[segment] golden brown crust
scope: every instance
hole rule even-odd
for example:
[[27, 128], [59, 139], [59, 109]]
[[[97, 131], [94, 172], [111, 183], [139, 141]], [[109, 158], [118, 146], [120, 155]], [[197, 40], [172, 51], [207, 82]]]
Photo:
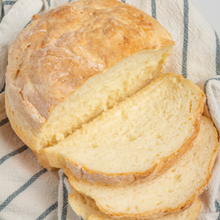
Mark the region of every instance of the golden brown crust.
[[[34, 138], [30, 138], [24, 129], [20, 128], [19, 126], [22, 122], [19, 118], [15, 116], [13, 111], [11, 109], [10, 105], [8, 103], [7, 92], [5, 95], [5, 109], [9, 120], [12, 128], [19, 138], [20, 137], [21, 137], [23, 142], [28, 146], [29, 146], [33, 145], [32, 140], [34, 143]], [[25, 121], [24, 122], [25, 124]]]
[[[24, 126], [20, 127], [18, 127], [22, 122], [20, 121], [18, 117], [15, 116], [12, 112], [10, 106], [6, 103], [8, 103], [7, 94], [5, 96], [5, 109], [7, 113], [8, 119], [9, 117], [10, 124], [12, 128], [18, 137], [22, 138], [22, 140], [28, 147], [33, 146], [34, 138], [32, 137], [33, 138], [28, 137], [30, 136], [24, 129], [23, 130]], [[35, 155], [40, 165], [45, 168], [49, 170], [50, 170], [54, 169], [52, 168], [47, 160], [44, 155], [43, 156], [40, 152], [32, 150], [33, 154]]]
[[124, 4], [116, 0], [82, 0], [75, 2], [69, 3], [52, 10], [41, 16], [36, 15], [32, 17], [32, 21], [19, 35], [15, 41], [10, 47], [8, 65], [6, 76], [6, 92], [8, 96], [8, 104], [13, 112], [15, 110], [20, 113], [21, 118], [29, 124], [31, 129], [39, 131], [50, 115], [51, 110], [85, 83], [87, 79], [109, 68], [123, 59], [141, 50], [148, 49], [158, 50], [163, 47], [174, 44], [170, 35], [157, 21], [150, 16], [128, 4]]

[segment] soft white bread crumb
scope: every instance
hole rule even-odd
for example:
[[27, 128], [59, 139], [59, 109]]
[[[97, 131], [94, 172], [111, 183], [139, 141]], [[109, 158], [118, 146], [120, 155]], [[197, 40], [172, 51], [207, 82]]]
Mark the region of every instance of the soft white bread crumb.
[[[72, 192], [69, 196], [69, 203], [75, 212], [85, 220], [115, 220], [119, 218], [110, 217], [109, 215], [108, 215], [100, 211], [96, 204], [94, 200], [90, 198], [85, 195], [78, 193], [74, 188]], [[189, 208], [181, 212], [173, 214], [169, 214], [166, 216], [160, 218], [154, 219], [157, 220], [196, 220], [197, 217], [201, 208], [201, 202], [199, 198], [200, 197], [198, 197]], [[137, 220], [137, 218], [120, 218], [120, 220]], [[145, 220], [145, 218], [141, 219]]]
[[169, 73], [160, 76], [150, 82], [151, 83], [131, 97], [123, 101], [98, 117], [78, 130], [54, 147], [47, 148], [43, 151], [49, 162], [52, 167], [60, 167], [67, 166], [77, 177], [81, 177], [93, 182], [100, 182], [110, 184], [119, 184], [130, 183], [136, 180], [145, 179], [150, 176], [155, 177], [159, 175], [167, 169], [189, 148], [190, 144], [197, 136], [199, 129], [200, 116], [202, 112], [205, 98], [201, 90], [189, 80], [173, 73]]
[[198, 136], [193, 143], [193, 148], [181, 157], [181, 158], [173, 167], [156, 179], [144, 183], [125, 185], [127, 186], [112, 186], [92, 183], [82, 179], [75, 178], [71, 173], [66, 170], [66, 173], [69, 178], [71, 185], [78, 191], [94, 199], [100, 210], [113, 216], [122, 217], [137, 217], [154, 218], [161, 217], [165, 214], [178, 212], [191, 205], [195, 198], [203, 192], [211, 177], [211, 171], [216, 155], [218, 147], [217, 133], [211, 120], [203, 116], [201, 120], [201, 128]]
[[39, 144], [40, 148], [52, 145], [63, 139], [77, 128], [81, 127], [85, 123], [89, 121], [104, 111], [114, 106], [118, 102], [133, 94], [146, 85], [149, 81], [160, 73], [167, 57], [170, 53], [172, 48], [170, 46], [158, 51], [146, 50], [137, 53], [130, 57], [126, 58], [112, 67], [108, 70], [101, 74], [98, 74], [88, 79], [83, 86], [57, 106], [55, 107], [48, 120], [43, 127], [41, 141]]

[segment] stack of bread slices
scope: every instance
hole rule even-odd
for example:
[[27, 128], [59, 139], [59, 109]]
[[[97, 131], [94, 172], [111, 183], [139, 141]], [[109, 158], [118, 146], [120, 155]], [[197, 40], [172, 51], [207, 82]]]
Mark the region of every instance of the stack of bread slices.
[[217, 134], [211, 119], [202, 115], [205, 102], [205, 94], [192, 82], [174, 73], [161, 74], [174, 45], [172, 37], [155, 19], [130, 5], [114, 0], [81, 0], [65, 4], [42, 15], [33, 16], [32, 21], [19, 35], [10, 48], [8, 66], [6, 76], [6, 111], [12, 127], [17, 134], [32, 150], [41, 165], [49, 169], [63, 168], [73, 188], [68, 200], [75, 212], [85, 220], [136, 219], [187, 220], [195, 220], [201, 208], [199, 196], [204, 190], [211, 177], [211, 173], [218, 147]]
[[[211, 120], [205, 116], [201, 116], [204, 102], [204, 96], [200, 89], [190, 81], [172, 73], [168, 73], [155, 78], [145, 87], [132, 96], [128, 98], [83, 126], [57, 145], [42, 150], [52, 167], [59, 167], [64, 169], [74, 190], [70, 197], [70, 203], [75, 211], [86, 220], [95, 218], [106, 219], [114, 218], [133, 219], [139, 218], [144, 219], [197, 219], [199, 203], [198, 197], [203, 191], [211, 176], [211, 172], [218, 146], [216, 131]], [[191, 206], [195, 202], [189, 210], [183, 211]], [[188, 215], [193, 217], [183, 217]]]

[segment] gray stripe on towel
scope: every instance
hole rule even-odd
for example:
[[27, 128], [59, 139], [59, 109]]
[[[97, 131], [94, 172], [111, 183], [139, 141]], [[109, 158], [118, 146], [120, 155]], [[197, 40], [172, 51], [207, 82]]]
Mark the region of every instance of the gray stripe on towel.
[[8, 154], [4, 156], [0, 159], [0, 165], [8, 159], [14, 156], [23, 152], [29, 148], [25, 145], [21, 147], [16, 150], [15, 150]]
[[0, 127], [8, 123], [9, 122], [8, 118], [6, 118], [0, 121]]
[[152, 17], [156, 19], [157, 18], [156, 11], [156, 0], [151, 0], [151, 5], [152, 13]]
[[217, 33], [215, 31], [216, 43], [216, 74], [219, 75], [220, 75], [220, 43], [219, 38]]
[[66, 220], [67, 215], [68, 199], [68, 193], [64, 180], [66, 176], [64, 172], [62, 176], [63, 192], [63, 204], [62, 211], [61, 220]]
[[187, 58], [188, 42], [188, 21], [189, 11], [189, 7], [188, 0], [184, 0], [184, 38], [183, 43], [182, 60], [182, 73], [183, 77], [187, 78]]
[[40, 215], [36, 220], [42, 220], [47, 216], [54, 210], [57, 209], [58, 205], [58, 202], [55, 202], [54, 204], [50, 206], [47, 210]]
[[24, 191], [33, 183], [42, 175], [48, 171], [45, 168], [41, 170], [30, 178], [26, 183], [19, 188], [6, 199], [0, 206], [0, 211], [1, 211], [15, 198], [21, 193]]

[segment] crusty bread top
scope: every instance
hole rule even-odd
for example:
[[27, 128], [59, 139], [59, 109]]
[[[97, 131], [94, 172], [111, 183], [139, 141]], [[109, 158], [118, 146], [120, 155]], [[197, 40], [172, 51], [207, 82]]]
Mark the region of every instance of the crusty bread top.
[[123, 59], [143, 49], [151, 49], [156, 50], [166, 46], [174, 44], [170, 35], [158, 22], [150, 16], [132, 6], [120, 2], [116, 0], [82, 0], [66, 4], [51, 10], [42, 16], [34, 15], [30, 24], [20, 33], [15, 41], [11, 46], [9, 52], [8, 67], [6, 77], [6, 93], [12, 109], [16, 109], [21, 115], [33, 128], [38, 129], [42, 126], [49, 117], [50, 113], [54, 107], [84, 84], [87, 79], [96, 74], [104, 71]]

